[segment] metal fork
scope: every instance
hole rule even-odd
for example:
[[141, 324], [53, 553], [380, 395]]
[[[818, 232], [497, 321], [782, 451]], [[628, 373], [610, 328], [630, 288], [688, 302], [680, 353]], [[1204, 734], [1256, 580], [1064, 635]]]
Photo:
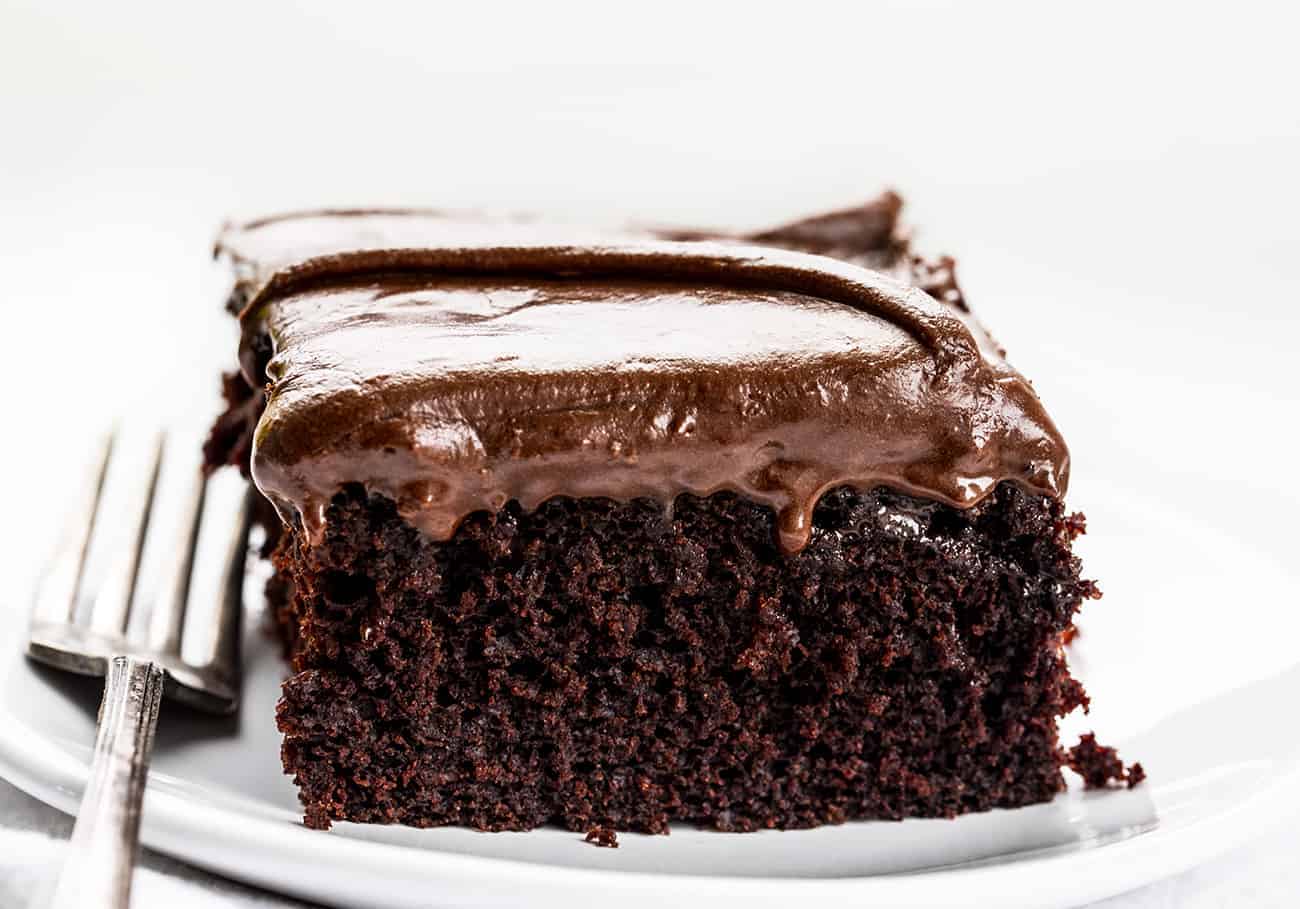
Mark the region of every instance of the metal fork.
[[90, 771], [64, 864], [48, 899], [56, 909], [128, 906], [133, 866], [138, 849], [141, 808], [161, 697], [172, 697], [202, 711], [227, 715], [237, 708], [240, 676], [238, 653], [242, 582], [250, 506], [247, 483], [232, 469], [206, 477], [198, 465], [199, 442], [185, 434], [127, 433], [118, 429], [103, 441], [73, 515], [74, 521], [39, 588], [30, 624], [28, 655], [34, 660], [74, 673], [106, 677]]

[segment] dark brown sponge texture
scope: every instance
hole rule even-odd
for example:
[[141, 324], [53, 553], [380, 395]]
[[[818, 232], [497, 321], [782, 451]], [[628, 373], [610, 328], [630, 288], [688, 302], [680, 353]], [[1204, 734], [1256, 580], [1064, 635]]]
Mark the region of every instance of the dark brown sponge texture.
[[471, 516], [448, 543], [431, 542], [399, 517], [391, 501], [346, 486], [328, 509], [325, 537], [313, 546], [298, 531], [284, 534], [274, 558], [290, 599], [280, 616], [294, 666], [278, 711], [285, 767], [298, 782], [309, 826], [326, 828], [335, 819], [517, 830], [555, 823], [579, 832], [602, 828], [663, 833], [673, 821], [732, 831], [805, 827], [854, 819], [938, 816], [1045, 801], [1063, 788], [1056, 719], [1087, 700], [1061, 656], [1061, 639], [1082, 600], [1099, 594], [1069, 550], [1083, 519], [1065, 515], [1059, 502], [1005, 483], [974, 509], [960, 510], [886, 490], [832, 490], [817, 506], [812, 544], [793, 558], [775, 548], [772, 512], [729, 493], [679, 497], [670, 516], [654, 502], [557, 499], [528, 514], [515, 506]]
[[1077, 745], [1070, 748], [1067, 754], [1067, 766], [1082, 778], [1086, 789], [1107, 789], [1112, 782], [1126, 785], [1130, 790], [1145, 780], [1147, 774], [1140, 763], [1134, 763], [1126, 767], [1116, 749], [1099, 743], [1094, 733], [1082, 734]]

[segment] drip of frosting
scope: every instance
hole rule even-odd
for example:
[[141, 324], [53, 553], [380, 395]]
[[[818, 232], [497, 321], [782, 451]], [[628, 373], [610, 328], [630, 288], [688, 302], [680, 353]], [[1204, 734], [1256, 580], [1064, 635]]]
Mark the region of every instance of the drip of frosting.
[[[242, 257], [243, 262], [245, 371], [269, 387], [252, 459], [253, 478], [286, 520], [317, 536], [330, 498], [346, 483], [392, 498], [405, 518], [435, 539], [447, 540], [467, 515], [515, 500], [530, 509], [553, 497], [652, 498], [668, 508], [677, 496], [730, 490], [774, 509], [781, 549], [794, 554], [809, 543], [815, 502], [831, 487], [882, 485], [966, 508], [1003, 481], [1014, 481], [1050, 496], [1065, 493], [1068, 450], [1030, 387], [964, 312], [883, 273], [821, 256], [731, 243], [631, 241], [524, 240], [432, 242], [425, 232], [414, 245], [344, 241], [340, 230], [327, 246], [285, 244]], [[912, 267], [888, 231], [876, 250], [894, 275]], [[353, 230], [365, 214], [317, 217], [342, 219]], [[473, 234], [442, 222], [446, 237]]]

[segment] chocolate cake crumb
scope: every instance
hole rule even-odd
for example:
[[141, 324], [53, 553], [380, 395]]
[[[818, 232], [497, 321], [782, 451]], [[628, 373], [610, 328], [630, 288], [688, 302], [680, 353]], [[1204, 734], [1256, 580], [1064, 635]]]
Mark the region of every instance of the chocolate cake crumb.
[[1067, 763], [1070, 769], [1082, 777], [1086, 789], [1106, 789], [1111, 782], [1126, 783], [1128, 788], [1133, 788], [1147, 777], [1141, 763], [1135, 763], [1127, 768], [1119, 757], [1116, 749], [1098, 743], [1093, 732], [1082, 735], [1078, 744], [1069, 749]]
[[1063, 521], [1064, 530], [1071, 541], [1086, 533], [1086, 518], [1082, 513], [1076, 512], [1066, 516]]
[[598, 826], [589, 831], [586, 835], [585, 841], [599, 847], [610, 848], [618, 848], [619, 844], [616, 831], [611, 828], [602, 826]]
[[1146, 779], [1146, 772], [1140, 762], [1134, 762], [1128, 769], [1127, 788], [1132, 789]]

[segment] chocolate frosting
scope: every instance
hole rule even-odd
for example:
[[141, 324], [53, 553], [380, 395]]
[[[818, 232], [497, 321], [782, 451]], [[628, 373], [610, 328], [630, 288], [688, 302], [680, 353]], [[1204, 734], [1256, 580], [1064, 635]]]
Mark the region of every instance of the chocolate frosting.
[[[437, 540], [447, 540], [467, 515], [516, 500], [529, 509], [554, 496], [650, 497], [670, 509], [676, 496], [730, 490], [774, 509], [779, 545], [790, 554], [808, 545], [816, 500], [835, 485], [883, 485], [968, 508], [1006, 479], [1053, 496], [1064, 494], [1068, 471], [1067, 448], [1033, 391], [956, 299], [943, 303], [914, 285], [935, 270], [912, 257], [894, 227], [897, 205], [872, 227], [845, 223], [882, 207], [870, 207], [822, 217], [822, 227], [761, 236], [788, 249], [693, 239], [665, 241], [650, 236], [701, 237], [699, 233], [626, 230], [598, 242], [533, 223], [496, 229], [433, 213], [314, 213], [294, 220], [294, 239], [264, 235], [265, 221], [226, 232], [221, 248], [236, 262], [247, 374], [269, 385], [252, 460], [253, 479], [286, 519], [318, 537], [328, 502], [343, 484], [356, 483], [394, 500], [404, 517]], [[842, 261], [874, 258], [882, 273]], [[834, 250], [837, 260], [789, 248]]]
[[249, 296], [281, 270], [298, 265], [312, 258], [345, 252], [378, 251], [403, 249], [485, 247], [518, 244], [545, 244], [559, 237], [573, 244], [668, 238], [667, 232], [624, 225], [573, 224], [521, 215], [490, 215], [474, 212], [453, 212], [430, 209], [326, 209], [278, 215], [238, 224], [225, 225], [213, 251], [230, 264], [236, 282], [228, 308], [236, 314], [248, 303]]

